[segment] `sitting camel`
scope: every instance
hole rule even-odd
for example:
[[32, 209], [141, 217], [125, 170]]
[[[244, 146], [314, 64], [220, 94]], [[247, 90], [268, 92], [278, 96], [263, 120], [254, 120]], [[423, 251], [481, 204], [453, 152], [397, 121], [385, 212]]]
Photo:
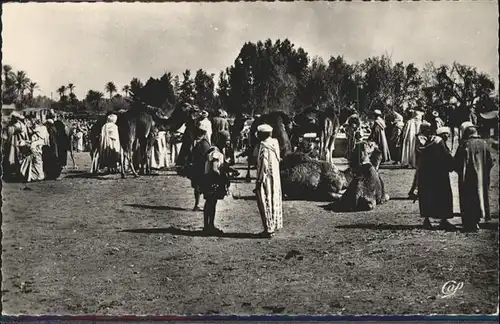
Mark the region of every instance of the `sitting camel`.
[[[375, 144], [368, 142], [359, 143], [361, 155], [361, 162], [359, 166], [353, 168], [354, 172], [353, 178], [350, 182], [346, 190], [339, 199], [330, 206], [337, 211], [349, 212], [352, 211], [360, 211], [373, 210], [375, 206], [383, 204], [389, 200], [389, 196], [385, 193], [384, 184], [379, 174], [377, 169], [372, 163], [379, 160], [378, 154], [371, 155], [377, 152]], [[373, 159], [376, 161], [371, 161]]]
[[325, 161], [321, 161], [314, 159], [303, 153], [295, 152], [284, 157], [281, 163], [281, 174], [282, 192], [287, 198], [296, 199], [327, 200], [338, 197], [341, 191], [346, 188], [352, 178], [350, 171], [344, 172], [340, 171], [336, 166]]

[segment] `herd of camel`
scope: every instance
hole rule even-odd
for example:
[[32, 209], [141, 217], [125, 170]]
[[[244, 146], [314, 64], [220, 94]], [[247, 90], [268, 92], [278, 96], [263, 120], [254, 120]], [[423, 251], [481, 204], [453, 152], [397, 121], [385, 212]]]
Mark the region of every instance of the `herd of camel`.
[[[250, 181], [250, 169], [256, 163], [253, 151], [258, 142], [255, 136], [257, 127], [264, 123], [273, 126], [273, 137], [279, 141], [282, 159], [281, 169], [283, 193], [286, 198], [295, 199], [349, 201], [341, 208], [348, 210], [370, 209], [388, 200], [388, 196], [384, 193], [384, 185], [377, 172], [371, 175], [369, 170], [366, 178], [353, 183], [354, 176], [351, 168], [341, 172], [333, 163], [333, 152], [336, 138], [341, 126], [349, 116], [349, 111], [338, 113], [332, 110], [321, 110], [310, 108], [292, 117], [281, 111], [274, 111], [257, 117], [251, 125], [246, 147], [248, 159], [246, 180]], [[202, 112], [194, 106], [186, 105], [176, 107], [168, 117], [160, 109], [135, 101], [131, 109], [118, 113], [117, 125], [122, 148], [121, 165], [126, 165], [124, 160], [128, 160], [133, 175], [150, 173], [150, 161], [156, 130], [175, 131], [185, 125], [181, 148], [176, 163], [179, 171], [189, 163], [190, 153], [194, 146], [196, 130], [196, 122]], [[292, 151], [299, 138], [306, 133], [315, 133], [319, 135], [319, 145], [320, 159], [313, 159], [304, 154]], [[239, 116], [234, 122], [231, 129], [232, 143], [236, 147], [246, 120], [245, 117]], [[92, 147], [96, 149], [100, 134], [100, 130], [106, 121], [103, 117], [95, 123], [90, 132]], [[372, 153], [376, 170], [380, 162], [380, 156]], [[121, 177], [125, 178], [125, 168], [121, 167]]]
[[[160, 109], [138, 102], [134, 102], [132, 108], [126, 111], [118, 112], [117, 124], [123, 153], [122, 163], [126, 160], [135, 162], [130, 164], [131, 170], [134, 176], [138, 176], [138, 172], [143, 173], [150, 173], [149, 161], [154, 141], [154, 130], [175, 131], [185, 124], [185, 130], [182, 140], [182, 144], [177, 161], [177, 165], [182, 167], [187, 163], [195, 140], [196, 121], [199, 119], [201, 111], [196, 106], [186, 105], [176, 107], [168, 117]], [[319, 134], [321, 159], [331, 163], [333, 154], [335, 140], [340, 128], [342, 119], [346, 121], [347, 117], [337, 113], [312, 109], [308, 109], [292, 118], [282, 111], [275, 111], [259, 116], [252, 124], [249, 134], [247, 150], [252, 151], [257, 142], [255, 135], [258, 126], [264, 123], [273, 126], [273, 137], [279, 140], [282, 158], [292, 152], [292, 143], [297, 141], [300, 136], [306, 133], [314, 133]], [[246, 119], [241, 116], [236, 118], [231, 130], [232, 142], [235, 146], [240, 137]], [[90, 132], [92, 147], [96, 148], [102, 126], [107, 120], [103, 117], [94, 124]], [[248, 166], [249, 170], [255, 163], [250, 153]], [[125, 168], [121, 168], [121, 177], [125, 177]], [[136, 170], [139, 165], [140, 170]]]

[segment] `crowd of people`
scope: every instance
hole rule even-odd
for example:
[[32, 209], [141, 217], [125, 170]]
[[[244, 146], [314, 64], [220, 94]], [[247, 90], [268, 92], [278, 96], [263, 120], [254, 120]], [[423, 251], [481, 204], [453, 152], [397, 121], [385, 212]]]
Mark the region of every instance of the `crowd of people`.
[[[471, 121], [464, 122], [458, 131], [461, 135], [459, 146], [454, 157], [447, 143], [452, 130], [444, 124], [437, 111], [433, 111], [428, 119], [424, 119], [425, 111], [421, 106], [405, 112], [410, 115], [405, 120], [402, 115], [394, 112], [389, 133], [380, 109], [373, 112], [370, 131], [364, 130], [357, 113], [352, 114], [344, 125], [348, 141], [346, 155], [355, 174], [375, 173], [377, 179], [380, 163], [393, 163], [405, 168], [415, 168], [414, 179], [408, 195], [410, 199], [418, 200], [424, 229], [434, 229], [431, 220], [439, 220], [438, 229], [455, 231], [456, 227], [448, 221], [454, 217], [453, 208], [453, 198], [450, 180], [450, 172], [458, 173], [458, 187], [463, 231], [473, 232], [478, 230], [481, 219], [488, 221], [490, 216], [488, 195], [491, 171], [494, 162], [488, 143], [478, 135], [477, 126]], [[198, 136], [193, 154], [192, 171], [190, 177], [195, 193], [195, 210], [199, 209], [200, 194], [205, 196], [205, 230], [209, 233], [222, 233], [214, 224], [216, 202], [227, 194], [229, 185], [229, 160], [226, 154], [229, 143], [229, 133], [223, 128], [213, 131], [211, 123], [203, 119], [198, 124]], [[257, 150], [257, 177], [255, 191], [258, 208], [261, 215], [264, 230], [261, 236], [272, 237], [283, 225], [282, 197], [280, 175], [280, 149], [278, 141], [271, 137], [273, 128], [269, 125], [263, 124], [256, 129], [260, 143]], [[317, 139], [314, 134], [305, 134], [299, 149], [313, 157], [317, 155]], [[373, 147], [377, 148], [378, 159], [371, 159], [369, 155], [373, 154]], [[387, 194], [381, 200], [389, 200]]]
[[91, 148], [90, 134], [90, 130], [93, 124], [94, 120], [75, 119], [69, 118], [68, 122], [70, 129], [71, 142], [72, 148], [74, 152], [89, 152]]
[[31, 116], [26, 118], [15, 110], [11, 115], [10, 121], [3, 130], [2, 134], [3, 142], [3, 158], [2, 162], [3, 176], [3, 180], [28, 182], [46, 180], [53, 180], [58, 179], [63, 169], [67, 166], [68, 152], [69, 152], [73, 162], [73, 166], [76, 167], [70, 143], [70, 129], [54, 112], [50, 112], [44, 124], [40, 119]]
[[[438, 229], [456, 229], [448, 220], [454, 217], [450, 172], [457, 172], [461, 214], [464, 231], [477, 231], [481, 219], [490, 220], [488, 191], [491, 171], [494, 161], [488, 145], [478, 134], [477, 126], [471, 121], [464, 122], [460, 129], [461, 139], [454, 157], [447, 143], [451, 131], [444, 123], [437, 112], [432, 112], [426, 120], [423, 106], [406, 110], [407, 120], [400, 114], [394, 112], [388, 126], [380, 110], [373, 111], [368, 132], [357, 113], [353, 112], [343, 126], [347, 139], [346, 155], [355, 174], [369, 168], [371, 173], [378, 172], [380, 164], [392, 162], [402, 167], [415, 169], [414, 178], [408, 195], [410, 199], [419, 201], [420, 213], [424, 220], [423, 227], [433, 229], [431, 219], [440, 220]], [[26, 118], [15, 111], [4, 133], [4, 177], [18, 177], [27, 182], [58, 178], [66, 165], [68, 151], [74, 161], [71, 139], [77, 139], [76, 151], [82, 150], [89, 133], [89, 124], [83, 121], [74, 120], [64, 123], [53, 114], [49, 115], [46, 124], [34, 118]], [[234, 162], [228, 116], [225, 111], [219, 110], [214, 118], [209, 119], [209, 113], [203, 110], [196, 124], [196, 138], [187, 174], [193, 188], [195, 201], [193, 210], [200, 210], [200, 197], [204, 197], [204, 228], [207, 233], [221, 234], [215, 225], [216, 204], [229, 193], [230, 178], [238, 172], [230, 167]], [[280, 147], [277, 139], [272, 138], [273, 127], [264, 123], [257, 128], [258, 145], [256, 150], [257, 158], [257, 178], [255, 191], [264, 230], [261, 236], [270, 237], [283, 226], [282, 198], [280, 174]], [[120, 162], [121, 148], [115, 114], [110, 114], [100, 132], [99, 143], [92, 151], [92, 174], [104, 169], [112, 173], [117, 172]], [[185, 125], [175, 132], [158, 131], [154, 135], [151, 166], [157, 170], [175, 165], [185, 129]], [[319, 156], [316, 134], [305, 134], [298, 150], [315, 158]], [[369, 158], [366, 143], [374, 143], [379, 155], [378, 160]]]

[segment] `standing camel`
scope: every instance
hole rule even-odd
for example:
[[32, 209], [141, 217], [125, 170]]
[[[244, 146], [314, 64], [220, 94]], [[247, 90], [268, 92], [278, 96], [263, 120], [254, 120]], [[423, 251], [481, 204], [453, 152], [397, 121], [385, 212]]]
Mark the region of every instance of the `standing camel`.
[[[139, 102], [134, 102], [130, 110], [117, 113], [117, 124], [121, 148], [122, 151], [120, 155], [121, 177], [125, 179], [125, 159], [128, 160], [134, 177], [138, 177], [138, 173], [135, 168], [140, 165], [140, 174], [146, 174], [150, 172], [150, 165], [153, 134], [154, 129], [165, 130], [172, 128], [171, 122], [159, 109]], [[92, 158], [99, 146], [100, 133], [102, 128], [106, 121], [106, 117], [102, 116], [92, 127], [90, 133], [90, 139], [92, 144], [91, 153]]]

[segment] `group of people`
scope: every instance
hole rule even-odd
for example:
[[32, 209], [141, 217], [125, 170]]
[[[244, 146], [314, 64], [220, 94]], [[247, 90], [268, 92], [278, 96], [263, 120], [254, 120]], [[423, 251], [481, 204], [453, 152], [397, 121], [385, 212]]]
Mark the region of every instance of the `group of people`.
[[487, 142], [478, 135], [477, 127], [471, 122], [465, 122], [461, 127], [462, 138], [454, 157], [446, 143], [451, 130], [447, 127], [440, 127], [434, 131], [432, 125], [424, 122], [421, 126], [417, 139], [417, 146], [416, 169], [414, 185], [417, 189], [417, 193], [412, 193], [419, 201], [420, 213], [424, 220], [424, 228], [433, 229], [430, 219], [440, 219], [439, 229], [452, 230], [456, 227], [447, 220], [454, 218], [453, 209], [453, 197], [449, 174], [454, 171], [458, 174], [458, 186], [461, 218], [464, 231], [473, 232], [478, 230], [481, 219], [488, 221], [490, 217], [489, 202], [489, 194], [490, 174], [494, 161]]
[[[217, 116], [210, 122], [204, 113], [196, 126], [196, 138], [189, 169], [187, 173], [194, 191], [195, 203], [193, 210], [200, 210], [199, 206], [201, 195], [203, 195], [205, 202], [203, 209], [204, 215], [204, 232], [208, 234], [222, 234], [222, 231], [215, 226], [215, 219], [217, 202], [229, 194], [230, 177], [237, 175], [237, 171], [231, 168], [232, 160], [231, 141], [227, 116], [224, 111], [219, 111]], [[276, 231], [283, 227], [281, 186], [279, 165], [281, 160], [279, 144], [277, 140], [271, 137], [273, 129], [270, 125], [264, 124], [257, 127], [257, 132], [260, 143], [257, 162], [257, 178], [255, 191], [257, 196], [258, 208], [260, 212], [264, 229], [260, 236], [267, 237], [272, 237]]]
[[[382, 162], [392, 161], [397, 164], [415, 169], [414, 179], [408, 194], [410, 199], [419, 200], [420, 212], [424, 220], [424, 227], [428, 229], [433, 228], [430, 219], [440, 219], [438, 228], [450, 230], [456, 227], [447, 221], [454, 217], [453, 210], [453, 199], [449, 173], [454, 171], [458, 173], [459, 179], [458, 185], [462, 222], [464, 231], [477, 231], [482, 218], [486, 220], [490, 220], [488, 191], [490, 180], [490, 172], [493, 166], [493, 159], [488, 144], [478, 135], [477, 119], [472, 118], [462, 124], [459, 131], [461, 135], [459, 146], [454, 157], [447, 143], [452, 130], [444, 124], [437, 111], [432, 111], [428, 120], [424, 119], [425, 111], [421, 106], [407, 111], [410, 115], [405, 124], [402, 114], [394, 113], [391, 132], [388, 141], [385, 130], [386, 126], [380, 110], [374, 110], [374, 120], [369, 140], [373, 141], [379, 148]], [[349, 157], [356, 157], [353, 152], [360, 137], [358, 115], [354, 115], [347, 120], [346, 128], [350, 142], [348, 152]]]
[[90, 120], [74, 119], [68, 119], [70, 126], [71, 131], [70, 132], [72, 149], [76, 152], [86, 152], [90, 151], [91, 144], [90, 141], [89, 133], [92, 125]]
[[[446, 144], [451, 132], [450, 128], [446, 127], [437, 112], [433, 112], [430, 120], [423, 120], [424, 110], [419, 107], [409, 111], [411, 115], [405, 124], [402, 115], [396, 114], [393, 123], [393, 130], [388, 140], [386, 134], [386, 124], [379, 109], [373, 112], [373, 120], [367, 141], [363, 140], [364, 134], [358, 115], [354, 113], [347, 121], [345, 126], [348, 137], [348, 154], [351, 167], [370, 164], [377, 174], [380, 163], [394, 161], [402, 166], [415, 168], [415, 174], [409, 198], [419, 200], [420, 213], [424, 220], [424, 228], [433, 229], [430, 219], [440, 219], [439, 229], [452, 230], [456, 227], [447, 221], [453, 217], [453, 201], [449, 173], [453, 171], [457, 172], [459, 177], [458, 184], [461, 214], [464, 231], [478, 231], [481, 218], [490, 220], [488, 191], [493, 160], [488, 144], [479, 137], [477, 127], [471, 122], [464, 123], [459, 131], [462, 135], [460, 144], [454, 156]], [[216, 202], [227, 194], [230, 171], [227, 150], [229, 146], [229, 133], [222, 128], [213, 133], [211, 125], [202, 119], [198, 124], [198, 136], [193, 153], [191, 180], [195, 193], [195, 210], [199, 210], [200, 194], [205, 196], [205, 231], [210, 232], [221, 233], [214, 225]], [[264, 229], [262, 236], [271, 237], [282, 225], [282, 201], [280, 175], [280, 148], [277, 140], [271, 137], [272, 127], [268, 125], [261, 125], [256, 129], [259, 141], [257, 160], [257, 178], [255, 191]], [[377, 150], [378, 157], [374, 159], [362, 154], [367, 142], [374, 143]], [[315, 140], [305, 135], [302, 149], [314, 155]], [[380, 199], [388, 201], [388, 196], [384, 193]]]
[[67, 164], [68, 151], [69, 151], [75, 167], [75, 163], [70, 146], [69, 129], [63, 121], [57, 119], [55, 113], [51, 112], [47, 115], [47, 119], [44, 124], [40, 119], [31, 116], [26, 118], [15, 110], [11, 115], [8, 125], [4, 128], [2, 133], [3, 141], [3, 179], [11, 181], [22, 181], [26, 183], [35, 181], [52, 180], [58, 179], [63, 169]]

